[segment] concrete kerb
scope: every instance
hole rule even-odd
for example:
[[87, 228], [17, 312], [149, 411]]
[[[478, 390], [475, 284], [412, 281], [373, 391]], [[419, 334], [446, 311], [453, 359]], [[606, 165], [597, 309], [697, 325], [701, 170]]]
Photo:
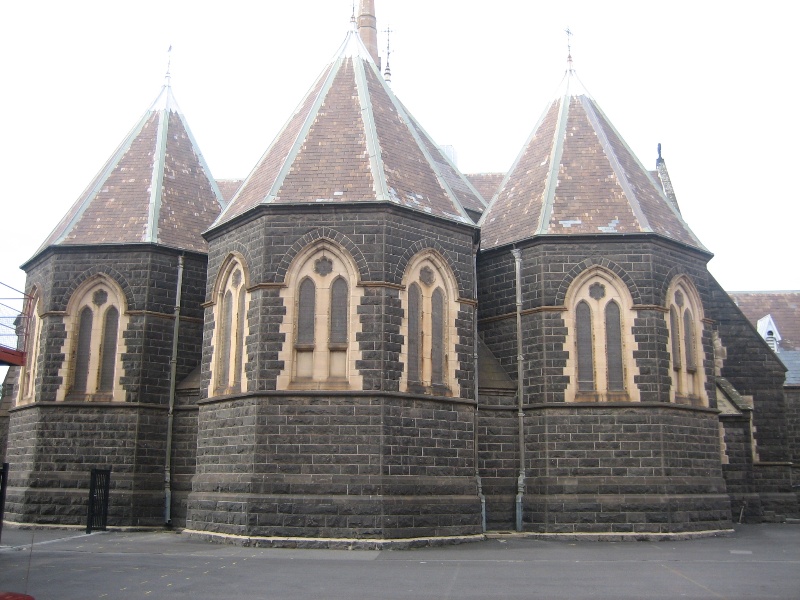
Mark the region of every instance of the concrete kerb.
[[617, 542], [640, 542], [677, 541], [731, 536], [735, 534], [735, 529], [724, 529], [722, 530], [712, 530], [677, 532], [662, 532], [658, 533], [650, 532], [602, 532], [582, 533], [578, 532], [564, 533], [511, 532], [487, 532], [484, 536], [488, 539], [527, 539], [550, 540], [578, 541]]
[[265, 548], [322, 549], [357, 550], [396, 550], [445, 546], [484, 541], [487, 537], [483, 534], [460, 536], [440, 536], [412, 538], [384, 539], [336, 538], [272, 537], [247, 536], [185, 529], [182, 533], [186, 535], [191, 539], [246, 547]]

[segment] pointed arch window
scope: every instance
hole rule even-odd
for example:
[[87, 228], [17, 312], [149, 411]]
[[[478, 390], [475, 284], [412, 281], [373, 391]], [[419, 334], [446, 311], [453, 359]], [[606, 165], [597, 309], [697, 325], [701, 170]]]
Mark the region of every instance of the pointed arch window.
[[409, 383], [419, 385], [421, 385], [421, 370], [420, 366], [422, 353], [421, 350], [422, 343], [421, 328], [422, 323], [421, 300], [421, 294], [419, 286], [414, 282], [409, 286], [408, 293], [407, 319], [408, 323], [407, 360], [407, 375]]
[[607, 360], [607, 371], [608, 381], [607, 389], [611, 392], [621, 392], [625, 391], [624, 377], [623, 350], [621, 332], [621, 317], [620, 308], [616, 301], [611, 300], [606, 304], [605, 313], [606, 346]]
[[122, 335], [128, 319], [124, 315], [124, 297], [118, 286], [104, 277], [90, 282], [75, 292], [70, 300], [65, 321], [68, 333], [68, 345], [69, 351], [67, 364], [66, 385], [58, 395], [58, 399], [102, 401], [124, 400], [124, 391], [121, 386], [122, 364], [121, 355]]
[[577, 371], [578, 389], [581, 391], [590, 392], [595, 390], [593, 338], [592, 319], [591, 310], [588, 304], [584, 300], [578, 304], [576, 311], [577, 355]]
[[406, 288], [402, 298], [404, 309], [403, 337], [404, 341], [401, 359], [405, 366], [400, 390], [421, 393], [429, 393], [439, 395], [453, 395], [456, 388], [455, 366], [451, 358], [455, 356], [455, 324], [452, 318], [457, 314], [458, 306], [454, 299], [458, 296], [455, 279], [444, 261], [435, 253], [425, 252], [410, 261], [404, 277]]
[[631, 311], [632, 301], [625, 285], [612, 274], [602, 269], [595, 269], [586, 273], [575, 281], [568, 292], [568, 306], [572, 306], [571, 324], [568, 335], [568, 346], [572, 348], [567, 366], [571, 378], [566, 391], [566, 400], [589, 402], [638, 400], [638, 390], [632, 381], [636, 370], [632, 351], [635, 345], [629, 324], [633, 322]]
[[702, 306], [695, 288], [687, 277], [681, 276], [672, 283], [667, 296], [669, 313], [670, 357], [672, 380], [670, 395], [671, 400], [678, 403], [702, 406], [708, 406], [708, 395], [705, 389], [705, 374], [699, 357], [703, 357], [702, 340], [703, 323], [702, 318]]
[[300, 283], [298, 300], [297, 335], [295, 343], [296, 357], [296, 379], [313, 379], [313, 359], [315, 344], [315, 320], [316, 298], [316, 287], [314, 281], [307, 277]]
[[348, 253], [328, 239], [308, 247], [297, 255], [288, 270], [286, 278], [287, 285], [281, 293], [288, 311], [281, 331], [285, 333], [288, 342], [279, 355], [284, 364], [284, 369], [278, 377], [277, 389], [357, 389], [362, 381], [355, 364], [360, 354], [354, 338], [359, 329], [355, 311], [364, 292], [357, 287], [357, 269]]
[[247, 284], [248, 279], [246, 265], [241, 257], [232, 255], [224, 262], [216, 283], [215, 330], [212, 364], [212, 391], [214, 395], [237, 393], [244, 390], [244, 356], [247, 332], [247, 303], [248, 299]]
[[35, 400], [35, 383], [38, 366], [42, 329], [42, 319], [39, 314], [41, 310], [41, 302], [38, 294], [35, 290], [31, 295], [26, 313], [28, 317], [26, 325], [27, 331], [25, 363], [21, 370], [17, 395], [17, 405]]
[[349, 292], [347, 282], [343, 277], [339, 276], [334, 281], [331, 287], [329, 341], [328, 339], [329, 359], [329, 379], [344, 379], [346, 375], [346, 368], [348, 337], [348, 315], [349, 311], [348, 300]]

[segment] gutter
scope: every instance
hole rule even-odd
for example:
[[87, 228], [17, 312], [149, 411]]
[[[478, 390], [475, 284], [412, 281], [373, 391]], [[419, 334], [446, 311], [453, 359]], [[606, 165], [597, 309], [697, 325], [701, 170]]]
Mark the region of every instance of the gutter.
[[522, 300], [521, 277], [521, 250], [515, 248], [511, 250], [515, 263], [516, 318], [517, 348], [517, 367], [518, 429], [519, 461], [519, 472], [517, 480], [516, 509], [516, 531], [521, 532], [523, 528], [523, 498], [525, 486], [525, 447], [524, 424], [523, 395], [523, 355], [522, 332]]
[[176, 290], [176, 300], [174, 310], [174, 318], [172, 348], [170, 363], [170, 386], [168, 412], [165, 467], [164, 465], [164, 486], [165, 498], [164, 521], [167, 526], [171, 525], [171, 504], [172, 500], [171, 485], [171, 461], [174, 415], [174, 411], [176, 392], [177, 359], [180, 321], [180, 312], [182, 285], [184, 266], [184, 254], [179, 255]]

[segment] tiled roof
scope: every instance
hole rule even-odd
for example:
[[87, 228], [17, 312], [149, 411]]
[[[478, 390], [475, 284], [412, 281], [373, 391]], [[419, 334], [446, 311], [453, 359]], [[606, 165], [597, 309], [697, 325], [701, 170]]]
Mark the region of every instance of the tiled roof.
[[485, 201], [489, 202], [499, 190], [502, 182], [505, 177], [505, 173], [477, 173], [473, 174], [464, 174], [467, 178], [482, 196]]
[[800, 291], [769, 291], [765, 292], [747, 291], [737, 291], [728, 293], [754, 327], [761, 318], [771, 315], [780, 335], [780, 349], [800, 351]]
[[205, 252], [208, 248], [201, 234], [217, 217], [224, 203], [218, 188], [176, 103], [169, 85], [165, 85], [156, 100], [129, 134], [36, 253], [53, 245], [153, 243], [191, 251]]
[[380, 73], [356, 32], [351, 31], [331, 64], [327, 66], [214, 225], [220, 225], [260, 205], [271, 204], [390, 202], [421, 212], [463, 223], [473, 223], [465, 209], [480, 212], [486, 207], [480, 195], [466, 179], [448, 160], [396, 98]]
[[758, 327], [758, 321], [769, 315], [774, 323], [780, 337], [777, 355], [788, 369], [785, 384], [790, 385], [800, 385], [800, 291], [748, 291], [729, 292], [730, 296], [754, 327]]
[[553, 101], [546, 109], [480, 222], [482, 229], [482, 248], [487, 249], [543, 235], [564, 235], [654, 233], [701, 249], [705, 249], [683, 220], [676, 206], [665, 194], [662, 184], [641, 164], [592, 98], [585, 94], [572, 94], [568, 91]]
[[227, 203], [232, 199], [240, 187], [243, 181], [242, 179], [217, 179], [216, 182], [223, 199]]

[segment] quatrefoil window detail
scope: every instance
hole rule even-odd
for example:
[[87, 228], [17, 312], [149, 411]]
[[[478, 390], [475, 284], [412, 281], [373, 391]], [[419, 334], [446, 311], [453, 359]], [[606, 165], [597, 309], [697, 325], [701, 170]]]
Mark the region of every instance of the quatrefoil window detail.
[[328, 258], [323, 256], [315, 261], [314, 269], [317, 274], [324, 277], [331, 273], [333, 265], [332, 261]]
[[605, 297], [606, 293], [604, 285], [596, 282], [589, 287], [589, 294], [592, 299], [599, 300]]

